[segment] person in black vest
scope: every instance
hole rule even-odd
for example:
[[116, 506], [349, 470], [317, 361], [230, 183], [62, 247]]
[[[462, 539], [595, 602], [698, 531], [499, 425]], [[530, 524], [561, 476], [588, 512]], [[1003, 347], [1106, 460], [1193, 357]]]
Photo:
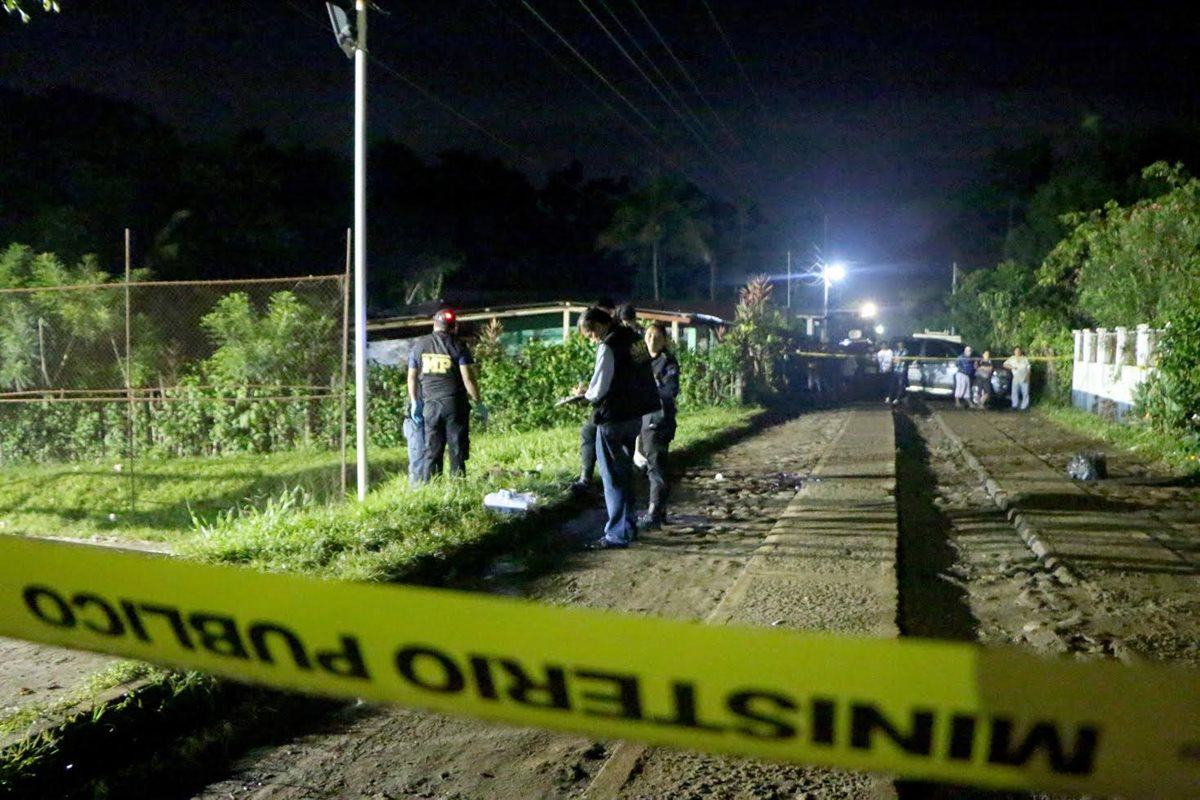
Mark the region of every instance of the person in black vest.
[[649, 505], [643, 525], [646, 529], [656, 529], [666, 523], [666, 507], [669, 490], [666, 476], [669, 446], [676, 432], [676, 398], [679, 392], [680, 371], [677, 359], [667, 348], [668, 337], [665, 326], [660, 322], [653, 322], [645, 331], [644, 340], [651, 358], [651, 366], [662, 408], [644, 416], [640, 435], [642, 451], [647, 461], [646, 468], [649, 481]]
[[644, 336], [644, 331], [641, 325], [638, 324], [636, 308], [630, 303], [624, 303], [617, 307], [615, 311], [615, 318], [620, 324], [630, 328], [640, 337]]
[[465, 464], [469, 457], [469, 398], [477, 404], [477, 411], [482, 420], [486, 420], [488, 408], [482, 403], [477, 377], [477, 368], [469, 350], [456, 336], [457, 322], [455, 313], [450, 309], [441, 309], [433, 316], [433, 333], [421, 338], [410, 351], [407, 378], [412, 420], [424, 426], [425, 438], [424, 481], [442, 473], [443, 454], [449, 445], [450, 474], [457, 476], [465, 475]]
[[[596, 461], [596, 443], [597, 427], [590, 412], [588, 417], [581, 426], [580, 437], [580, 449], [581, 471], [579, 479], [571, 485], [570, 489], [576, 496], [584, 496], [588, 491], [594, 476]], [[600, 297], [593, 306], [606, 312], [611, 316], [614, 312], [615, 306], [612, 300], [607, 297]]]
[[592, 404], [597, 431], [596, 448], [608, 516], [603, 537], [593, 542], [592, 548], [626, 548], [637, 536], [633, 455], [643, 416], [661, 408], [648, 351], [644, 342], [630, 329], [616, 323], [608, 313], [592, 306], [580, 318], [579, 329], [584, 336], [598, 345], [594, 371], [590, 383], [577, 387], [576, 394], [581, 394]]

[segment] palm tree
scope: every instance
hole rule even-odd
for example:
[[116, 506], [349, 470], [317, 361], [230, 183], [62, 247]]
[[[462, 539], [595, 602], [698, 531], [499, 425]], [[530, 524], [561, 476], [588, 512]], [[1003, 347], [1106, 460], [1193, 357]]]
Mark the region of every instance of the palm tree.
[[661, 175], [653, 178], [627, 196], [617, 208], [609, 226], [599, 237], [598, 244], [601, 248], [620, 253], [637, 265], [644, 265], [649, 260], [654, 300], [660, 300], [660, 267], [662, 257], [667, 254], [678, 256], [688, 261], [709, 263], [712, 257], [708, 240], [713, 232], [704, 217], [704, 205], [695, 188], [675, 176]]

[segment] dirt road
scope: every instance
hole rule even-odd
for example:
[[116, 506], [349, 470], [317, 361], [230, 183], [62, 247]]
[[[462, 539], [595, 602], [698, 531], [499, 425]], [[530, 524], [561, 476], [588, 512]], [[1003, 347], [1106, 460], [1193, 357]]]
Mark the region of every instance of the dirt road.
[[[474, 588], [563, 604], [726, 624], [778, 626], [880, 637], [920, 636], [1024, 647], [1043, 654], [1094, 658], [1200, 661], [1200, 501], [1196, 483], [1167, 480], [1129, 454], [1108, 449], [1110, 480], [1085, 486], [1066, 478], [1066, 462], [1075, 452], [1102, 449], [1031, 414], [965, 412], [917, 401], [899, 410], [870, 406], [812, 412], [744, 439], [681, 477], [670, 525], [626, 551], [576, 552], [552, 574], [531, 577], [520, 562], [502, 559]], [[309, 730], [281, 731], [280, 745], [247, 754], [224, 776], [188, 795], [200, 800], [289, 798], [459, 798], [853, 798], [1030, 797], [900, 781], [874, 775], [719, 758], [365, 705], [347, 705]], [[598, 509], [574, 520], [561, 534], [581, 542], [595, 538], [602, 520]]]

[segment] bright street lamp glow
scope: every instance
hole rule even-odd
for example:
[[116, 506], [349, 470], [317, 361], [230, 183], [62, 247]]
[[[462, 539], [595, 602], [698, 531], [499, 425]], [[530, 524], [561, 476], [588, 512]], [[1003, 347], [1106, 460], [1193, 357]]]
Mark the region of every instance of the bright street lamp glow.
[[867, 301], [862, 304], [860, 308], [860, 317], [867, 319], [871, 319], [875, 317], [877, 313], [877, 307], [875, 303], [870, 301]]
[[830, 284], [838, 282], [844, 279], [846, 275], [846, 270], [843, 264], [836, 262], [826, 266], [823, 271], [823, 276], [826, 284]]
[[875, 326], [874, 330], [877, 335], [881, 335], [885, 332], [885, 328], [881, 323]]

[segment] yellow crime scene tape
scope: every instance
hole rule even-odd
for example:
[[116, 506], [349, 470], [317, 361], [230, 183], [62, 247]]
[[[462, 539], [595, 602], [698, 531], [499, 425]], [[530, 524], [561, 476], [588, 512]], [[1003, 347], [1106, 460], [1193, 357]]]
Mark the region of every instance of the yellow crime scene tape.
[[142, 659], [291, 690], [366, 699], [506, 722], [727, 754], [889, 773], [904, 777], [992, 787], [1185, 798], [1200, 796], [1200, 681], [1197, 672], [1165, 666], [1050, 660], [968, 644], [862, 638], [743, 627], [716, 626], [569, 608], [436, 589], [337, 582], [222, 567], [88, 546], [0, 535], [0, 635]]
[[[808, 357], [841, 359], [852, 358], [874, 358], [874, 353], [866, 353], [862, 354], [813, 351], [794, 351], [792, 355]], [[915, 363], [928, 362], [956, 362], [958, 357], [944, 357], [907, 355], [905, 356], [893, 356], [893, 361], [911, 362]], [[1069, 356], [1025, 356], [1032, 362], [1069, 360], [1073, 357]], [[998, 365], [1002, 364], [1004, 359], [995, 356], [991, 361]], [[971, 360], [978, 362], [980, 358], [974, 356]]]

